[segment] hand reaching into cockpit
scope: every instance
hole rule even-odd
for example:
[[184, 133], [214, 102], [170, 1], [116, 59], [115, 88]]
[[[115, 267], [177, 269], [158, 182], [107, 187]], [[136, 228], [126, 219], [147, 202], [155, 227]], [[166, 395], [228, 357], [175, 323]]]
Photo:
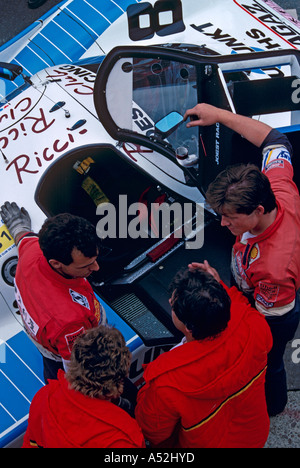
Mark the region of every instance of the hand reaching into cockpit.
[[187, 123], [187, 127], [204, 126], [209, 126], [217, 123], [220, 119], [220, 109], [209, 104], [201, 103], [202, 104], [197, 104], [194, 108], [187, 110], [184, 116], [184, 122], [190, 117], [190, 121]]
[[258, 147], [260, 147], [272, 129], [270, 126], [255, 119], [240, 115], [227, 110], [215, 107], [205, 103], [201, 103], [186, 111], [184, 118], [185, 122], [190, 116], [190, 120], [187, 124], [188, 129], [189, 128], [197, 126], [209, 126], [218, 123], [222, 124], [247, 139], [251, 143]]

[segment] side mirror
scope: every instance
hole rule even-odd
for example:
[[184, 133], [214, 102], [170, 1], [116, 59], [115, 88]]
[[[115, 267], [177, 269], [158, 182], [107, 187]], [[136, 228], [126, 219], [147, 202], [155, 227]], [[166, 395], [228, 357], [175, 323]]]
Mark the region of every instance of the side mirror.
[[178, 126], [183, 122], [183, 116], [179, 113], [175, 111], [173, 111], [167, 115], [158, 122], [155, 125], [155, 129], [159, 131], [163, 136], [163, 138], [165, 138], [175, 131]]
[[22, 73], [23, 69], [21, 66], [4, 62], [0, 62], [0, 78], [3, 78], [8, 80], [13, 81]]

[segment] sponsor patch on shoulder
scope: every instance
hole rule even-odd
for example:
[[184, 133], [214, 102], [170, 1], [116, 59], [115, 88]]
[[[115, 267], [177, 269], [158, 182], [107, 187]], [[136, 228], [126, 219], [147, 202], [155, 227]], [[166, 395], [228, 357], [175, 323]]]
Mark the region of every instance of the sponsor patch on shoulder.
[[278, 296], [279, 290], [279, 286], [275, 284], [266, 283], [261, 281], [259, 283], [259, 292], [262, 297], [268, 302], [275, 302]]
[[275, 160], [277, 161], [273, 161], [266, 166], [265, 168], [265, 172], [269, 171], [271, 169], [281, 168], [282, 170], [284, 167], [284, 160]]
[[292, 163], [290, 154], [285, 147], [276, 147], [266, 151], [264, 155], [262, 167], [262, 169], [268, 170], [268, 169], [280, 167], [280, 168], [284, 168], [284, 161], [288, 161], [291, 165]]
[[271, 302], [267, 302], [260, 294], [257, 294], [256, 298], [256, 302], [257, 301], [262, 304], [265, 308], [272, 308], [274, 305], [275, 304]]

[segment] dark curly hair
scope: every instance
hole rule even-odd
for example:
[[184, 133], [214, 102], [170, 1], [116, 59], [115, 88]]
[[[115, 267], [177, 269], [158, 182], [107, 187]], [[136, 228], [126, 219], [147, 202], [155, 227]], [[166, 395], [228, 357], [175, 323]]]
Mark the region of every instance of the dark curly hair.
[[104, 326], [100, 326], [86, 331], [76, 339], [72, 349], [71, 357], [66, 376], [71, 388], [89, 397], [112, 400], [117, 398], [122, 394], [124, 386], [124, 380], [128, 374], [131, 361], [131, 354], [129, 350], [126, 346], [125, 340], [121, 332], [113, 327]]
[[170, 291], [172, 295], [171, 305], [174, 312], [180, 321], [184, 323], [188, 330], [192, 331], [192, 335], [195, 340], [212, 339], [226, 329], [230, 318], [230, 311], [231, 301], [226, 291], [221, 284], [212, 277], [212, 275], [200, 270], [192, 270], [184, 269], [179, 271], [173, 280], [170, 286]]
[[73, 261], [72, 252], [75, 247], [89, 259], [98, 255], [100, 240], [97, 236], [95, 227], [90, 222], [83, 218], [66, 213], [62, 213], [46, 220], [39, 233], [39, 245], [44, 255], [48, 261], [54, 259], [61, 262], [65, 265], [70, 265]]

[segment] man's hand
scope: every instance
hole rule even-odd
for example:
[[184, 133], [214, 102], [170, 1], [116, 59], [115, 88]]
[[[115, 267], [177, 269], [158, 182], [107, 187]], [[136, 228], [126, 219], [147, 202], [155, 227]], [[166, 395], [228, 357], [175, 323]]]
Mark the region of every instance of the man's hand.
[[218, 108], [205, 103], [200, 103], [202, 104], [197, 104], [194, 108], [187, 110], [184, 116], [184, 122], [190, 117], [191, 121], [187, 123], [187, 127], [204, 126], [209, 126], [217, 123], [220, 119], [220, 114], [222, 110]]
[[204, 259], [204, 263], [202, 263], [192, 262], [192, 263], [188, 265], [189, 270], [193, 271], [194, 270], [201, 270], [206, 272], [210, 274], [219, 282], [221, 281], [220, 277], [216, 269], [212, 267], [211, 266], [206, 259], [205, 261]]
[[185, 122], [190, 116], [190, 120], [187, 124], [187, 127], [208, 126], [216, 124], [217, 122], [224, 125], [245, 138], [251, 143], [259, 148], [262, 144], [272, 129], [270, 126], [255, 119], [240, 115], [227, 110], [215, 107], [205, 103], [200, 103], [193, 108], [186, 111], [184, 117]]
[[22, 207], [21, 210], [15, 202], [9, 203], [11, 202], [6, 202], [1, 206], [0, 213], [1, 217], [4, 223], [7, 227], [10, 233], [16, 242], [21, 236], [21, 234], [31, 231], [31, 219], [26, 209]]

